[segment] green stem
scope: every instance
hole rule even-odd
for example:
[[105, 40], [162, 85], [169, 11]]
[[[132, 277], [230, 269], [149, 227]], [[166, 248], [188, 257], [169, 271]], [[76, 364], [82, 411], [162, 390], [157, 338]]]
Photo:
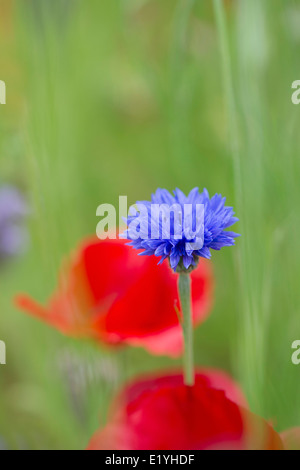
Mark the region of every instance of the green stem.
[[232, 72], [232, 67], [230, 50], [229, 37], [227, 27], [226, 15], [223, 0], [213, 0], [214, 9], [219, 39], [219, 43], [222, 62], [222, 70], [223, 84], [225, 95], [229, 124], [229, 141], [231, 146], [231, 150], [233, 158], [235, 184], [237, 200], [238, 204], [241, 204], [242, 196], [240, 157], [240, 145], [238, 121], [237, 107], [234, 89], [234, 84]]
[[191, 95], [190, 88], [191, 86], [188, 74], [189, 67], [187, 65], [188, 56], [187, 51], [187, 45], [190, 31], [189, 29], [190, 17], [196, 0], [177, 0], [174, 15], [170, 47], [169, 69], [168, 104], [169, 142], [172, 157], [175, 161], [173, 167], [175, 172], [175, 176], [182, 179], [185, 174], [193, 171], [191, 160], [190, 134], [189, 119]]
[[185, 48], [186, 44], [189, 21], [193, 6], [194, 6], [195, 0], [180, 0], [177, 4], [175, 11], [174, 22], [174, 32], [172, 44], [171, 55], [171, 67], [172, 77], [176, 84], [178, 80], [178, 75], [182, 69], [184, 60], [185, 52]]
[[192, 320], [191, 297], [191, 285], [190, 274], [182, 272], [179, 274], [178, 285], [179, 295], [180, 299], [181, 309], [183, 317], [182, 323], [184, 343], [184, 355], [183, 359], [184, 377], [184, 383], [189, 386], [193, 386], [195, 381], [194, 374], [193, 342], [193, 327]]

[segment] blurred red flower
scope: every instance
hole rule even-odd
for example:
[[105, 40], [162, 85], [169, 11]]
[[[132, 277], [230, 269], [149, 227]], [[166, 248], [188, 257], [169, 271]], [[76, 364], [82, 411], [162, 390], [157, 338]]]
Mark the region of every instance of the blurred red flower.
[[172, 375], [142, 380], [128, 387], [119, 395], [112, 409], [109, 422], [105, 428], [97, 432], [89, 443], [88, 450], [181, 450], [232, 449], [236, 450], [257, 449], [271, 450], [284, 449], [280, 437], [266, 421], [247, 410], [245, 401], [239, 389], [229, 377], [219, 371], [203, 370], [197, 373], [194, 387], [185, 386], [181, 375]]
[[[49, 301], [46, 307], [41, 306], [26, 295], [19, 295], [15, 301], [18, 307], [52, 325], [62, 332], [71, 336], [90, 337], [109, 344], [127, 343], [131, 345], [144, 347], [152, 353], [177, 356], [181, 353], [183, 344], [181, 330], [176, 311], [179, 306], [177, 287], [177, 275], [172, 272], [167, 263], [158, 267], [156, 258], [139, 256], [126, 244], [126, 240], [104, 240], [92, 239], [84, 242], [62, 271], [58, 288]], [[208, 262], [203, 260], [192, 274], [192, 292], [194, 319], [195, 325], [203, 321], [209, 312], [212, 301], [213, 278]]]

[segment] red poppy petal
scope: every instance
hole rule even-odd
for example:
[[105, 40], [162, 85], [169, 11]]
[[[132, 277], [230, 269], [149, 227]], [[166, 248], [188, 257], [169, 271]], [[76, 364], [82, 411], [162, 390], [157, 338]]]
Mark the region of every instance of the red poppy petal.
[[[145, 379], [128, 387], [121, 393], [116, 401], [108, 424], [105, 429], [96, 433], [89, 444], [89, 449], [134, 450], [185, 450], [208, 449], [282, 449], [282, 443], [279, 437], [269, 424], [228, 398], [228, 392], [221, 388], [224, 383], [224, 374], [213, 371], [205, 371], [197, 374], [195, 387], [186, 387], [182, 382], [182, 377], [175, 375]], [[230, 390], [230, 379], [225, 378], [226, 386]], [[236, 388], [233, 382], [232, 389]]]
[[[84, 242], [61, 271], [58, 288], [41, 315], [37, 315], [37, 306], [34, 301], [16, 301], [19, 307], [48, 322], [67, 335], [91, 337], [112, 344], [124, 343], [144, 347], [153, 353], [177, 356], [182, 352], [182, 335], [176, 312], [179, 306], [177, 287], [177, 278], [166, 262], [158, 267], [156, 257], [141, 257], [126, 244], [127, 240], [99, 240], [94, 238]], [[212, 274], [208, 264], [200, 262], [199, 266], [192, 274], [192, 291], [194, 322], [196, 325], [207, 316], [211, 305], [212, 291]]]
[[[228, 399], [246, 408], [248, 407], [247, 401], [239, 385], [227, 374], [222, 371], [215, 369], [202, 368], [196, 370], [195, 377], [195, 382], [197, 386], [204, 386], [224, 391]], [[143, 377], [124, 388], [122, 392], [117, 399], [117, 402], [129, 402], [134, 399], [145, 390], [153, 389], [168, 385], [179, 386], [183, 385], [183, 376], [182, 372], [175, 371], [172, 373], [167, 373], [159, 375], [155, 374]]]
[[46, 309], [35, 301], [25, 294], [21, 294], [15, 297], [15, 303], [17, 307], [36, 317], [45, 321], [47, 321], [47, 319], [48, 313]]

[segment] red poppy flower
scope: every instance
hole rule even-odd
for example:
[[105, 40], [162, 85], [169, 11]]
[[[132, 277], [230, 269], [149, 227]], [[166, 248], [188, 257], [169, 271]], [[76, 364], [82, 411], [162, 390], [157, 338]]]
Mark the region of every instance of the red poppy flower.
[[232, 449], [238, 450], [249, 449], [263, 449], [267, 450], [284, 449], [279, 436], [266, 421], [256, 416], [246, 409], [244, 400], [237, 386], [224, 374], [214, 371], [199, 371], [196, 375], [195, 385], [191, 387], [184, 386], [181, 374], [148, 379], [136, 383], [128, 387], [123, 391], [114, 404], [108, 425], [102, 430], [96, 433], [88, 446], [88, 450], [181, 450]]
[[[109, 344], [127, 343], [131, 345], [144, 347], [154, 354], [166, 354], [177, 357], [182, 351], [182, 335], [176, 311], [179, 306], [177, 287], [177, 275], [173, 273], [167, 263], [157, 267], [157, 258], [139, 256], [126, 244], [126, 240], [104, 240], [93, 239], [86, 241], [72, 257], [70, 262], [62, 271], [58, 288], [44, 308], [26, 295], [18, 296], [16, 300], [18, 307], [52, 325], [65, 334], [84, 337], [91, 337]], [[192, 273], [192, 294], [194, 318], [195, 325], [203, 321], [210, 310], [212, 298], [212, 273], [206, 261], [201, 261], [198, 268]]]

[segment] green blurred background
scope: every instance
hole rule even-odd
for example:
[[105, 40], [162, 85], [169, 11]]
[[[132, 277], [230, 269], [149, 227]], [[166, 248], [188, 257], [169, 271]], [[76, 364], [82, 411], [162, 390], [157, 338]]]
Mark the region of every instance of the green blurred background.
[[82, 449], [105, 418], [110, 397], [124, 381], [146, 370], [156, 370], [178, 365], [180, 361], [151, 357], [144, 350], [128, 349], [114, 353], [85, 342], [71, 340], [16, 310], [11, 300], [17, 292], [26, 291], [44, 303], [54, 289], [61, 261], [84, 235], [96, 233], [96, 207], [102, 203], [118, 204], [118, 195], [128, 195], [129, 203], [146, 198], [158, 187], [188, 191], [196, 186], [224, 194], [241, 219], [236, 228], [242, 235], [234, 249], [226, 249], [212, 256], [216, 282], [214, 307], [211, 316], [196, 332], [196, 364], [221, 368], [231, 373], [242, 385], [254, 411], [271, 420], [279, 431], [300, 424], [300, 368], [291, 363], [291, 343], [300, 337], [300, 248], [299, 244], [300, 166], [300, 108], [291, 103], [291, 83], [300, 78], [300, 3], [292, 0], [100, 0], [0, 0], [0, 79], [7, 83], [7, 105], [0, 107], [0, 179], [21, 187], [31, 206], [30, 226], [31, 242], [27, 254], [2, 268], [0, 275], [0, 337], [7, 345], [7, 366], [0, 366], [0, 448], [33, 449]]

